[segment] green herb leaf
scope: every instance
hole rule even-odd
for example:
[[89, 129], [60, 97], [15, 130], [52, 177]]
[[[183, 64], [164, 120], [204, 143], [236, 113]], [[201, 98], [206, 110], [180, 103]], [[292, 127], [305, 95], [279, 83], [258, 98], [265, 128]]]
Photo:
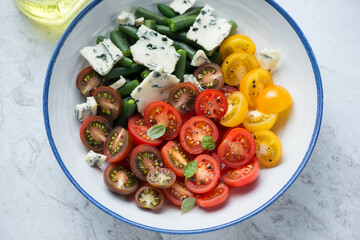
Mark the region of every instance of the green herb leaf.
[[193, 176], [195, 173], [197, 169], [197, 161], [193, 160], [195, 161], [191, 161], [186, 164], [183, 170], [183, 171], [185, 178], [189, 178]]
[[182, 203], [181, 208], [181, 214], [189, 211], [195, 206], [195, 198], [193, 197], [187, 197], [189, 198], [185, 198]]
[[161, 137], [165, 134], [166, 126], [163, 124], [159, 124], [152, 126], [147, 132], [147, 134], [149, 137], [153, 139], [157, 139]]
[[211, 136], [207, 135], [205, 135], [202, 139], [201, 144], [202, 148], [206, 150], [214, 150], [216, 146], [215, 142]]

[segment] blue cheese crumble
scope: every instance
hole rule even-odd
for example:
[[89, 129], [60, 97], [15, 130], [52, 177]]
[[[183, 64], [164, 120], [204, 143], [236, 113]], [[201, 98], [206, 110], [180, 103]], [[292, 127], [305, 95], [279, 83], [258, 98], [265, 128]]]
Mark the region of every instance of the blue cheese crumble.
[[269, 71], [270, 72], [274, 72], [275, 68], [276, 69], [280, 59], [280, 52], [276, 49], [263, 49], [259, 54], [259, 58], [260, 67], [265, 69]]
[[120, 76], [120, 79], [109, 86], [109, 87], [114, 89], [116, 90], [120, 88], [124, 85], [125, 85], [126, 81], [126, 79], [122, 76]]
[[183, 14], [184, 13], [189, 9], [195, 5], [196, 0], [174, 0], [169, 6], [175, 11], [179, 13], [179, 14]]
[[74, 111], [74, 115], [82, 122], [89, 117], [94, 116], [97, 114], [97, 103], [94, 97], [87, 97], [87, 101], [86, 103], [78, 104], [75, 107]]
[[121, 25], [127, 25], [134, 26], [136, 23], [136, 19], [134, 15], [134, 14], [123, 11], [118, 15], [117, 22]]
[[104, 155], [97, 153], [93, 152], [95, 151], [90, 150], [87, 155], [86, 154], [85, 160], [88, 164], [89, 166], [94, 167], [101, 167], [102, 165], [105, 161], [107, 157]]
[[202, 65], [206, 63], [211, 63], [211, 62], [208, 58], [204, 51], [202, 50], [198, 50], [195, 54], [191, 62], [191, 65], [197, 67]]

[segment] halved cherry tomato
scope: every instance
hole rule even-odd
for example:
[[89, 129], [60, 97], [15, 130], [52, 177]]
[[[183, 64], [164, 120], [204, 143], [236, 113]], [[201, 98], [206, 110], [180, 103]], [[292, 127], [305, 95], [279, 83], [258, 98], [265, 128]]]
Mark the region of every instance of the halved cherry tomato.
[[197, 115], [200, 116], [204, 116], [210, 118], [219, 119], [224, 116], [228, 108], [228, 103], [226, 98], [224, 94], [220, 91], [211, 89], [207, 89], [207, 90], [202, 91], [197, 98], [195, 104], [195, 110]]
[[225, 85], [220, 89], [218, 90], [221, 91], [223, 94], [224, 92], [225, 97], [227, 97], [232, 93], [237, 91], [239, 90], [234, 87], [229, 86]]
[[221, 170], [218, 162], [212, 157], [208, 155], [202, 154], [196, 157], [194, 161], [197, 161], [197, 169], [195, 173], [192, 177], [186, 179], [185, 184], [189, 190], [195, 193], [204, 193], [209, 191], [214, 188], [217, 184], [219, 179]]
[[186, 164], [193, 159], [184, 151], [180, 144], [177, 143], [173, 141], [169, 141], [161, 150], [161, 152], [162, 158], [165, 164], [168, 168], [172, 169], [177, 176], [184, 176], [183, 169]]
[[149, 145], [139, 145], [133, 149], [130, 155], [130, 166], [132, 171], [135, 175], [138, 178], [143, 181], [146, 181], [146, 177], [148, 172], [152, 169], [162, 167], [164, 167], [164, 164], [162, 160], [160, 151], [154, 147]]
[[219, 89], [223, 86], [224, 82], [223, 74], [221, 70], [220, 66], [214, 63], [207, 63], [202, 65], [195, 70], [193, 75], [196, 77], [202, 88], [207, 89]]
[[163, 141], [161, 138], [157, 139], [153, 139], [148, 136], [147, 133], [149, 127], [145, 125], [145, 123], [144, 119], [140, 114], [136, 114], [129, 118], [128, 125], [128, 130], [131, 134], [135, 145], [147, 144], [153, 146], [157, 146]]
[[241, 92], [237, 91], [232, 93], [227, 97], [228, 107], [226, 114], [220, 119], [220, 120], [221, 125], [223, 125], [227, 127], [234, 127], [240, 125], [244, 120], [246, 116], [248, 109], [248, 105], [247, 101], [245, 97]]
[[196, 116], [187, 121], [182, 127], [180, 133], [180, 142], [185, 151], [189, 152], [191, 154], [198, 154], [202, 153], [204, 149], [202, 148], [201, 144], [202, 138], [206, 135], [211, 136], [216, 143], [219, 133], [215, 123], [211, 120], [205, 117], [200, 116]]
[[221, 162], [227, 166], [234, 168], [236, 168], [248, 163], [252, 159], [255, 154], [256, 148], [256, 143], [254, 138], [251, 133], [247, 130], [243, 128], [235, 128], [230, 131], [224, 140], [219, 147], [217, 153], [219, 157]]
[[103, 152], [104, 148], [104, 144], [106, 140], [108, 135], [112, 128], [110, 122], [106, 119], [100, 116], [94, 116], [87, 118], [82, 124], [80, 130], [80, 137], [84, 145], [90, 150], [92, 150], [96, 152]]
[[97, 111], [99, 115], [104, 117], [111, 121], [115, 120], [119, 115], [121, 111], [122, 105], [122, 100], [120, 94], [114, 89], [109, 87], [103, 86], [104, 87], [99, 87], [93, 92], [93, 96], [95, 99], [98, 105], [98, 111]]
[[236, 52], [231, 54], [224, 60], [224, 61], [222, 65], [222, 71], [224, 75], [224, 77], [225, 83], [231, 86], [235, 86], [239, 85], [241, 81], [246, 74], [252, 70], [260, 67], [260, 66], [257, 60], [253, 54], [244, 52]]
[[246, 52], [251, 54], [255, 54], [256, 50], [256, 47], [252, 40], [248, 37], [244, 35], [237, 34], [231, 36], [224, 40], [220, 47], [219, 51], [222, 55], [222, 60], [223, 60], [229, 55], [234, 52]]
[[152, 168], [147, 174], [146, 179], [147, 181], [150, 186], [158, 188], [165, 189], [172, 187], [175, 183], [176, 179], [176, 175], [175, 174], [171, 169], [167, 168]]
[[162, 138], [166, 140], [171, 140], [177, 137], [180, 131], [182, 123], [182, 119], [180, 113], [172, 106], [165, 102], [161, 101], [157, 101], [152, 103], [147, 106], [144, 112], [144, 116], [145, 124], [150, 127], [159, 124], [163, 124], [167, 127], [165, 133]]
[[256, 144], [256, 155], [259, 160], [261, 165], [267, 167], [273, 167], [279, 164], [282, 153], [282, 146], [280, 141], [278, 137], [272, 132], [268, 130], [264, 130], [266, 131], [258, 131], [254, 133]]
[[220, 182], [217, 186], [208, 192], [204, 193], [200, 197], [196, 198], [196, 204], [204, 208], [213, 207], [217, 206], [225, 202], [228, 197], [229, 193], [229, 189], [228, 186], [221, 182]]
[[193, 193], [186, 187], [185, 183], [184, 183], [180, 181], [176, 181], [174, 185], [171, 187], [167, 189], [164, 189], [163, 193], [172, 203], [178, 206], [181, 206], [184, 199], [189, 197], [193, 197]]
[[255, 107], [256, 103], [256, 98], [258, 97], [262, 90], [263, 90], [269, 86], [273, 85], [273, 81], [270, 72], [265, 69], [261, 68], [257, 68], [247, 73], [241, 81], [239, 89], [245, 96], [247, 100], [249, 106], [254, 107]]
[[194, 104], [199, 92], [198, 88], [193, 84], [189, 82], [184, 82], [176, 85], [175, 86], [170, 92], [168, 101], [171, 106], [178, 110], [181, 115], [184, 115], [190, 113], [194, 110]]
[[255, 155], [248, 163], [240, 167], [236, 168], [225, 167], [222, 171], [221, 173], [221, 177], [224, 182], [230, 186], [235, 187], [242, 187], [247, 185], [255, 181], [257, 178], [259, 174], [260, 170], [260, 165], [259, 161]]
[[117, 126], [109, 133], [105, 142], [104, 147], [104, 153], [107, 157], [107, 161], [112, 163], [121, 161], [121, 160], [125, 159], [127, 155], [131, 152], [133, 146], [133, 142], [131, 134], [125, 129], [120, 126]]
[[262, 113], [257, 110], [249, 110], [244, 121], [243, 122], [244, 127], [250, 131], [253, 132], [263, 130], [269, 130], [273, 127], [276, 122], [278, 118], [278, 113], [270, 114], [266, 114]]
[[77, 89], [81, 92], [84, 97], [87, 97], [92, 96], [93, 92], [96, 88], [101, 86], [103, 85], [103, 81], [98, 73], [90, 66], [88, 66], [81, 70], [77, 76], [76, 81], [76, 85]]
[[164, 202], [164, 195], [161, 189], [157, 189], [147, 185], [144, 186], [139, 188], [136, 192], [135, 197], [135, 201], [138, 206], [142, 208], [145, 208], [155, 210], [159, 209], [163, 206]]
[[283, 87], [276, 85], [271, 85], [263, 90], [259, 95], [256, 100], [256, 105], [258, 110], [263, 113], [267, 113], [268, 114], [281, 112], [290, 106], [292, 102], [292, 98], [289, 92]]
[[109, 190], [115, 193], [122, 195], [128, 195], [134, 192], [138, 189], [139, 185], [139, 181], [131, 171], [130, 168], [121, 163], [112, 163], [107, 166], [104, 172], [104, 180], [105, 184]]

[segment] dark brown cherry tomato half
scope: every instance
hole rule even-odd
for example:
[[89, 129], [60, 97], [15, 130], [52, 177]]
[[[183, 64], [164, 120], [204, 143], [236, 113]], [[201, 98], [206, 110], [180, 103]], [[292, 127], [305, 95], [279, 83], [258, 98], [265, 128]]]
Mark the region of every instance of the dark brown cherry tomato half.
[[196, 198], [196, 204], [204, 208], [213, 207], [217, 206], [224, 202], [225, 202], [228, 197], [229, 193], [229, 189], [228, 186], [221, 182], [215, 187], [215, 188], [210, 191], [206, 193], [201, 195], [200, 197]]
[[76, 79], [76, 86], [83, 96], [86, 97], [92, 96], [94, 90], [98, 87], [102, 86], [103, 84], [103, 80], [102, 80], [100, 75], [90, 66], [88, 66], [80, 71]]
[[148, 185], [139, 188], [136, 192], [135, 197], [135, 201], [138, 206], [142, 208], [150, 209], [155, 210], [159, 209], [163, 206], [164, 200], [164, 195], [162, 191], [162, 190], [154, 188]]
[[257, 178], [259, 174], [260, 170], [260, 165], [259, 161], [255, 155], [248, 163], [240, 167], [236, 168], [225, 167], [222, 171], [221, 173], [221, 177], [224, 182], [230, 186], [235, 187], [242, 187], [247, 185], [255, 181]]
[[163, 193], [172, 203], [178, 206], [181, 206], [184, 199], [189, 197], [193, 197], [194, 195], [186, 186], [184, 182], [178, 181], [176, 181], [174, 185], [171, 187], [167, 189], [164, 189]]
[[195, 104], [195, 110], [197, 115], [200, 116], [204, 116], [210, 118], [219, 119], [225, 115], [227, 111], [228, 107], [228, 102], [224, 94], [217, 90], [209, 89], [201, 92], [197, 98]]
[[157, 146], [163, 141], [160, 137], [160, 139], [154, 139], [150, 138], [147, 134], [149, 127], [145, 125], [145, 123], [144, 118], [139, 114], [138, 114], [131, 116], [128, 122], [128, 130], [131, 134], [133, 138], [133, 140], [136, 145], [147, 144], [153, 146]]
[[104, 153], [107, 157], [107, 161], [110, 162], [118, 162], [126, 158], [127, 156], [131, 151], [133, 147], [133, 142], [131, 134], [125, 129], [120, 126], [117, 126], [109, 133], [105, 142], [104, 147]]
[[221, 91], [223, 94], [224, 92], [225, 97], [227, 97], [232, 93], [238, 91], [240, 91], [234, 87], [226, 85], [225, 85], [220, 89], [218, 90]]
[[166, 128], [165, 134], [161, 137], [166, 140], [171, 140], [177, 137], [180, 131], [182, 123], [182, 119], [180, 113], [172, 106], [165, 102], [161, 101], [157, 101], [152, 103], [147, 106], [144, 112], [144, 116], [145, 124], [150, 127], [159, 124], [165, 124]]
[[176, 175], [175, 174], [171, 169], [167, 168], [152, 168], [147, 174], [146, 179], [148, 184], [153, 187], [162, 189], [166, 189], [172, 187], [175, 183], [176, 179]]
[[107, 166], [104, 172], [104, 182], [108, 189], [113, 192], [117, 194], [124, 195], [128, 195], [134, 192], [138, 189], [139, 185], [139, 181], [131, 171], [130, 168], [121, 163], [112, 163]]
[[202, 65], [195, 70], [193, 75], [196, 77], [200, 84], [202, 88], [209, 89], [219, 89], [223, 87], [224, 81], [223, 74], [220, 66], [214, 63], [208, 63]]
[[252, 134], [247, 130], [243, 128], [234, 128], [229, 132], [223, 141], [218, 148], [217, 153], [222, 163], [229, 167], [236, 168], [240, 167], [246, 164], [254, 157], [256, 150], [256, 143], [254, 138]]
[[166, 145], [165, 144], [161, 150], [161, 154], [164, 162], [167, 167], [173, 170], [176, 175], [182, 177], [184, 176], [183, 169], [186, 164], [193, 159], [184, 151], [180, 144], [177, 143], [173, 141], [169, 141]]
[[146, 181], [146, 177], [148, 172], [152, 169], [162, 167], [164, 166], [163, 160], [162, 160], [160, 151], [154, 147], [149, 145], [139, 145], [133, 149], [130, 155], [130, 166], [132, 171], [135, 175], [138, 178], [143, 181]]
[[195, 173], [192, 177], [186, 179], [185, 184], [189, 190], [195, 193], [204, 193], [209, 191], [214, 188], [217, 184], [219, 179], [221, 170], [218, 162], [212, 157], [208, 155], [203, 154], [198, 156], [194, 159], [197, 161], [197, 169]]
[[202, 138], [206, 135], [211, 136], [216, 143], [219, 133], [217, 128], [214, 122], [206, 117], [200, 116], [196, 116], [187, 121], [182, 127], [180, 133], [180, 142], [185, 151], [189, 152], [191, 154], [198, 154], [202, 153], [204, 149], [202, 148], [201, 144]]
[[184, 115], [189, 113], [193, 111], [194, 109], [194, 104], [199, 92], [198, 88], [193, 84], [189, 82], [185, 82], [175, 85], [175, 86], [170, 92], [168, 101], [171, 106], [178, 110], [181, 115]]
[[104, 144], [110, 131], [111, 131], [112, 127], [109, 121], [106, 119], [100, 116], [92, 116], [88, 118], [82, 123], [80, 130], [80, 137], [84, 145], [90, 150], [92, 150], [96, 152], [103, 152], [104, 146]]
[[112, 121], [116, 119], [119, 115], [121, 111], [122, 105], [122, 100], [120, 94], [114, 89], [109, 87], [103, 86], [102, 87], [98, 87], [93, 93], [93, 97], [94, 97], [98, 105], [98, 114], [106, 118], [110, 121]]

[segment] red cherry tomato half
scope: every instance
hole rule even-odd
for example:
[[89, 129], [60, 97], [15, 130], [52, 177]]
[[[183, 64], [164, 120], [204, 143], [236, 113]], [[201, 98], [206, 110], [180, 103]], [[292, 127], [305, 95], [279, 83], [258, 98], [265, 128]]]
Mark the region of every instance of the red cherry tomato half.
[[236, 168], [225, 167], [222, 171], [221, 173], [221, 177], [224, 182], [230, 186], [235, 187], [242, 187], [247, 185], [255, 181], [257, 178], [259, 174], [260, 169], [260, 165], [259, 161], [255, 155], [248, 163], [240, 167]]
[[107, 157], [107, 161], [112, 163], [121, 161], [122, 160], [126, 158], [127, 156], [131, 151], [133, 146], [133, 142], [131, 134], [125, 129], [119, 126], [117, 126], [109, 133], [105, 142], [104, 147], [104, 153]]
[[256, 151], [256, 143], [251, 133], [247, 130], [243, 128], [235, 128], [229, 132], [224, 140], [220, 145], [217, 152], [221, 162], [227, 166], [234, 168], [236, 168], [248, 163], [254, 156]]
[[193, 75], [196, 77], [202, 88], [207, 89], [219, 89], [223, 86], [224, 82], [223, 74], [220, 66], [214, 63], [208, 63], [202, 65], [195, 70]]
[[184, 151], [180, 144], [177, 143], [173, 141], [169, 141], [161, 150], [161, 154], [164, 162], [167, 167], [174, 171], [174, 173], [178, 176], [184, 176], [183, 169], [186, 164], [193, 159]]
[[144, 119], [140, 114], [136, 114], [129, 118], [128, 125], [128, 130], [131, 134], [133, 138], [134, 143], [137, 145], [145, 144], [153, 146], [158, 146], [162, 141], [162, 139], [154, 139], [150, 138], [147, 134], [149, 127], [145, 125], [145, 123]]
[[157, 101], [152, 103], [147, 106], [144, 112], [144, 116], [145, 124], [150, 127], [159, 124], [163, 124], [167, 127], [165, 133], [162, 138], [166, 140], [171, 140], [177, 137], [180, 131], [182, 123], [182, 119], [180, 113], [172, 106], [165, 102], [161, 101]]
[[204, 116], [210, 118], [219, 119], [225, 115], [227, 111], [228, 106], [228, 102], [224, 94], [217, 90], [209, 89], [201, 92], [197, 98], [195, 104], [195, 110], [197, 115], [200, 116]]
[[121, 111], [122, 105], [122, 100], [120, 94], [115, 89], [108, 87], [105, 86], [97, 88], [93, 93], [93, 96], [95, 99], [98, 105], [98, 115], [102, 116], [106, 118], [110, 121], [112, 121], [116, 119], [119, 115]]
[[84, 97], [87, 97], [92, 96], [94, 90], [98, 87], [102, 86], [103, 82], [99, 74], [90, 66], [88, 66], [80, 71], [76, 79], [76, 85], [77, 89], [81, 92]]
[[192, 177], [186, 179], [185, 183], [188, 189], [195, 193], [204, 193], [209, 191], [215, 187], [218, 182], [220, 175], [221, 170], [218, 162], [212, 157], [208, 155], [203, 154], [196, 157], [194, 161], [197, 161], [197, 169], [195, 173]]
[[218, 90], [221, 91], [223, 94], [224, 92], [225, 97], [227, 97], [232, 93], [238, 91], [240, 91], [234, 87], [226, 85], [225, 85], [220, 89]]
[[215, 187], [215, 188], [206, 193], [201, 195], [200, 197], [196, 198], [196, 204], [204, 208], [214, 207], [219, 205], [226, 201], [226, 198], [227, 200], [229, 194], [229, 190], [228, 186], [221, 182]]
[[204, 149], [202, 148], [201, 144], [202, 138], [206, 135], [211, 136], [216, 143], [219, 133], [217, 128], [214, 122], [206, 117], [200, 116], [196, 116], [187, 121], [182, 127], [180, 133], [180, 142], [185, 151], [189, 152], [191, 154], [198, 154], [202, 153]]
[[84, 145], [90, 150], [92, 150], [96, 152], [103, 152], [104, 146], [104, 144], [106, 140], [108, 135], [112, 128], [110, 122], [106, 119], [100, 116], [94, 116], [87, 118], [82, 124], [80, 130], [80, 137]]
[[184, 82], [182, 83], [176, 84], [174, 88], [170, 92], [168, 100], [169, 104], [179, 111], [180, 114], [182, 115], [190, 113], [194, 110], [194, 104], [199, 92], [198, 88], [193, 84], [189, 82]]
[[193, 193], [186, 187], [185, 183], [184, 183], [180, 181], [176, 181], [174, 185], [171, 187], [163, 191], [165, 196], [174, 204], [178, 206], [181, 206], [184, 199], [189, 197], [193, 197]]

